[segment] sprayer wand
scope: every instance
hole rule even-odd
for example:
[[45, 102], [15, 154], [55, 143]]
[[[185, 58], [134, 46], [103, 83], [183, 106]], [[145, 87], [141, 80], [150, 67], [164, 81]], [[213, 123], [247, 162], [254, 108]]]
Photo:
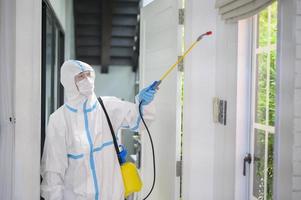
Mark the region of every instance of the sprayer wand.
[[179, 58], [176, 63], [175, 63], [161, 76], [160, 80], [153, 82], [153, 83], [150, 88], [151, 89], [157, 89], [158, 87], [162, 82], [170, 73], [190, 52], [196, 45], [199, 41], [203, 39], [204, 36], [207, 36], [212, 35], [212, 31], [209, 31], [205, 33], [200, 35], [197, 39], [189, 48], [184, 54], [184, 55]]

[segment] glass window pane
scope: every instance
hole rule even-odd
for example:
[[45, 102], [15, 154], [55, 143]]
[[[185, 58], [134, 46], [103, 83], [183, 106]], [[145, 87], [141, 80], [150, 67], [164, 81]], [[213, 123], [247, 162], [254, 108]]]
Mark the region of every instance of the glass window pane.
[[45, 122], [47, 125], [48, 121], [48, 118], [53, 111], [54, 107], [53, 106], [52, 84], [53, 75], [52, 70], [53, 47], [53, 41], [52, 43], [53, 33], [53, 27], [51, 18], [48, 16], [47, 15], [46, 24], [46, 60], [45, 64], [46, 64], [45, 70], [46, 68], [45, 79], [46, 77], [45, 86], [45, 99], [46, 101], [45, 106], [46, 106], [45, 111], [45, 115], [46, 119]]
[[258, 16], [258, 22], [257, 27], [258, 31], [257, 36], [257, 47], [263, 47], [268, 45], [268, 41], [269, 37], [268, 33], [268, 9], [264, 9]]
[[266, 100], [267, 74], [267, 69], [266, 71], [268, 55], [264, 53], [262, 54], [258, 54], [257, 57], [257, 68], [256, 85], [256, 89], [255, 94], [256, 92], [256, 108], [255, 119], [256, 123], [265, 124], [266, 124]]
[[269, 124], [270, 126], [274, 126], [275, 124], [275, 116], [276, 110], [275, 112], [276, 104], [276, 67], [276, 52], [277, 51], [273, 50], [270, 55], [270, 73], [269, 90]]
[[58, 108], [58, 100], [57, 102], [58, 96], [59, 85], [58, 75], [57, 77], [59, 67], [57, 66], [58, 62], [58, 31], [56, 27], [53, 28], [55, 28], [54, 35], [54, 56], [55, 54], [53, 61], [53, 72], [54, 76], [53, 85], [53, 91], [54, 105], [54, 109]]
[[264, 180], [264, 175], [265, 169], [264, 171], [265, 163], [265, 132], [261, 130], [256, 129], [254, 132], [254, 157], [253, 180], [253, 195], [259, 200], [263, 200], [264, 198], [264, 185], [265, 187]]
[[271, 41], [271, 44], [276, 44], [277, 40], [277, 1], [271, 5], [271, 11], [270, 9], [271, 15], [271, 39], [270, 37]]
[[41, 102], [42, 103], [41, 132], [41, 154], [44, 146], [45, 135], [46, 129], [48, 122], [50, 114], [54, 112], [63, 102], [63, 96], [62, 87], [59, 83], [60, 78], [60, 74], [59, 65], [61, 65], [64, 59], [64, 35], [62, 31], [54, 14], [44, 1], [42, 3], [42, 80], [41, 84], [42, 96]]
[[273, 200], [273, 165], [274, 159], [273, 155], [274, 137], [274, 133], [268, 133], [269, 129], [275, 126], [276, 105], [275, 101], [276, 93], [276, 62], [277, 24], [277, 3], [274, 3], [257, 15], [257, 33], [255, 33], [257, 39], [256, 44], [257, 48], [255, 53], [256, 57], [256, 65], [254, 68], [256, 69], [254, 90], [255, 99], [253, 111], [255, 112], [255, 120], [252, 124], [260, 125], [261, 129], [254, 129], [254, 150], [253, 177], [253, 181], [251, 184], [253, 188], [252, 194], [254, 199], [261, 200]]
[[273, 171], [274, 154], [273, 155], [274, 149], [274, 134], [269, 133], [268, 138], [268, 159], [267, 163], [268, 167], [267, 172], [267, 200], [272, 200], [273, 198]]

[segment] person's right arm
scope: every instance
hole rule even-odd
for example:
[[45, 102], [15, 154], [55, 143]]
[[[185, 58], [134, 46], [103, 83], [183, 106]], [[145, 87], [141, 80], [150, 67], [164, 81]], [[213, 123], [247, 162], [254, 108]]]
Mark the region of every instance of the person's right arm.
[[43, 180], [41, 186], [41, 196], [45, 198], [45, 200], [63, 200], [64, 192], [64, 180], [65, 172], [68, 166], [67, 153], [66, 148], [65, 129], [63, 125], [61, 124], [63, 120], [56, 118], [62, 116], [56, 116], [50, 115], [49, 121], [47, 129], [44, 149], [41, 166], [41, 173]]

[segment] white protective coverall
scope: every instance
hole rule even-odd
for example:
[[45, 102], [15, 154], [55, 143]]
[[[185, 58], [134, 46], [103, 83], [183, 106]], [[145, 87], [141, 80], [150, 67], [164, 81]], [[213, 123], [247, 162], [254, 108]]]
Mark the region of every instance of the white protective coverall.
[[[41, 174], [43, 178], [41, 186], [41, 196], [48, 200], [124, 200], [124, 187], [120, 167], [114, 147], [111, 133], [104, 113], [94, 93], [88, 97], [86, 97], [79, 93], [74, 80], [75, 75], [88, 70], [94, 72], [93, 68], [89, 65], [83, 62], [73, 60], [69, 60], [64, 63], [61, 68], [61, 83], [63, 84], [67, 102], [54, 112], [50, 117], [47, 129], [44, 149], [41, 166]], [[138, 107], [139, 101], [135, 104], [120, 100], [114, 97], [102, 97], [105, 106], [112, 122], [115, 133], [121, 128], [128, 128], [136, 131], [143, 126], [139, 114]], [[151, 102], [150, 104], [143, 106], [143, 116], [147, 122], [154, 119], [154, 107]]]

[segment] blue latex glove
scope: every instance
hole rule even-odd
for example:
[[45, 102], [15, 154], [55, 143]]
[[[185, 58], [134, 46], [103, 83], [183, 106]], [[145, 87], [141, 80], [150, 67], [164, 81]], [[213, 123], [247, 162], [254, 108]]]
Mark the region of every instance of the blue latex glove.
[[147, 87], [141, 90], [138, 95], [139, 101], [140, 103], [142, 100], [142, 105], [148, 105], [154, 98], [154, 96], [156, 92], [156, 87], [154, 87], [155, 81], [154, 83]]

